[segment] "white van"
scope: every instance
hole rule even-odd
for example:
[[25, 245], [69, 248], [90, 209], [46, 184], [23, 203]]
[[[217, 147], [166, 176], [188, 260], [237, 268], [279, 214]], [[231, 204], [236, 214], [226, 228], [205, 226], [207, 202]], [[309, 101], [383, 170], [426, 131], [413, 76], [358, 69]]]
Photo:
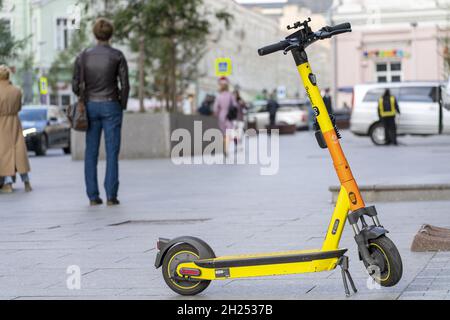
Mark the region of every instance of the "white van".
[[409, 134], [414, 135], [427, 135], [450, 134], [450, 100], [446, 89], [442, 82], [407, 82], [366, 84], [356, 85], [353, 92], [353, 106], [350, 124], [350, 130], [357, 135], [361, 135], [370, 136], [374, 144], [381, 145], [385, 144], [385, 134], [383, 126], [379, 121], [378, 112], [378, 100], [383, 94], [386, 88], [390, 88], [391, 94], [395, 96], [398, 102], [401, 114], [396, 116], [397, 130], [399, 135]]

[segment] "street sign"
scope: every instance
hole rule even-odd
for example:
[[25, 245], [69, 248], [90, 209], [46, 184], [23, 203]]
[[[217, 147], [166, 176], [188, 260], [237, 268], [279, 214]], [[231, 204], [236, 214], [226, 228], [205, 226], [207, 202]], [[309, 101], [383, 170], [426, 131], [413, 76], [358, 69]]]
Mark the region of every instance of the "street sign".
[[48, 94], [48, 79], [45, 77], [40, 77], [39, 82], [39, 87], [40, 93], [41, 95], [45, 95]]
[[215, 73], [217, 77], [226, 77], [231, 75], [232, 73], [232, 66], [231, 59], [229, 58], [219, 58], [215, 59]]

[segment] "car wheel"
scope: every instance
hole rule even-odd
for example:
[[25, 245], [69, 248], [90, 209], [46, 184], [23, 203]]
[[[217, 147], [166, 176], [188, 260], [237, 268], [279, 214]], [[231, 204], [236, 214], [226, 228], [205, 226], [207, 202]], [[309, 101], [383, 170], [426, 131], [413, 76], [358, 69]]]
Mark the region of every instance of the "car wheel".
[[44, 133], [39, 138], [37, 143], [36, 146], [35, 152], [36, 156], [45, 156], [46, 154], [48, 145], [47, 144], [47, 139]]
[[383, 124], [380, 122], [378, 122], [372, 126], [369, 133], [370, 137], [372, 141], [375, 145], [386, 145], [387, 143], [385, 134], [385, 130]]

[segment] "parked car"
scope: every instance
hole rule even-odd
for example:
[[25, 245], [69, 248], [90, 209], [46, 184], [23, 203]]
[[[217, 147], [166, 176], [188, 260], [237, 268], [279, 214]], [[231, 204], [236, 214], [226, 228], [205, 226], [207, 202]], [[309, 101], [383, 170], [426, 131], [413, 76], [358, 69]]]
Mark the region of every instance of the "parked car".
[[342, 108], [340, 109], [336, 109], [332, 112], [335, 112], [333, 113], [336, 120], [337, 127], [340, 129], [348, 129], [350, 126], [351, 111], [350, 109]]
[[[297, 100], [281, 100], [277, 102], [280, 106], [277, 112], [275, 123], [280, 124], [295, 125], [298, 130], [308, 128], [308, 115], [307, 106], [305, 101], [296, 99]], [[260, 129], [264, 129], [270, 124], [269, 114], [267, 107], [267, 100], [258, 100], [251, 103], [247, 113], [247, 121], [250, 127], [253, 127], [258, 130]]]
[[49, 148], [62, 148], [65, 154], [70, 154], [70, 126], [66, 116], [60, 108], [56, 106], [34, 105], [27, 105], [22, 107], [19, 117], [21, 121], [23, 129], [23, 134], [25, 138], [28, 151], [34, 151], [39, 156], [44, 156]]
[[398, 102], [401, 114], [396, 117], [398, 134], [425, 135], [450, 134], [450, 106], [447, 91], [442, 83], [437, 82], [408, 82], [365, 84], [354, 86], [353, 107], [350, 123], [350, 129], [355, 135], [369, 135], [374, 144], [381, 145], [385, 144], [385, 134], [384, 129], [379, 120], [377, 109], [379, 100], [386, 88], [390, 89], [392, 95], [396, 97]]

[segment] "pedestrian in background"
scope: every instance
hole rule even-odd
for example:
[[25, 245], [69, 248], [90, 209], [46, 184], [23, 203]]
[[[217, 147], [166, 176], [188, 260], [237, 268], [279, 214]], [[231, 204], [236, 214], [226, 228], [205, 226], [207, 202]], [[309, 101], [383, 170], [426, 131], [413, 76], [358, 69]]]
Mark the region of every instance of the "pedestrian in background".
[[[97, 167], [100, 143], [102, 131], [104, 132], [106, 155], [106, 171], [104, 183], [107, 199], [107, 205], [118, 205], [119, 173], [119, 158], [121, 139], [121, 131], [123, 112], [126, 108], [129, 94], [129, 82], [127, 61], [122, 52], [110, 46], [110, 40], [114, 31], [112, 23], [102, 17], [95, 22], [93, 29], [94, 36], [97, 40], [97, 45], [82, 52], [76, 59], [72, 84], [74, 93], [78, 96], [80, 95], [80, 87], [84, 84], [84, 94], [87, 105], [87, 112], [89, 127], [86, 133], [85, 164], [85, 175], [86, 191], [91, 205], [99, 205], [103, 203], [99, 193], [97, 177]], [[80, 71], [82, 67], [84, 71], [84, 79], [80, 79]]]
[[210, 94], [207, 94], [204, 99], [201, 105], [198, 109], [198, 113], [205, 116], [209, 116], [213, 114], [212, 109], [215, 99], [215, 96]]
[[330, 88], [326, 88], [325, 91], [323, 98], [324, 103], [330, 116], [334, 115], [333, 114], [333, 112], [332, 99], [330, 93]]
[[397, 138], [397, 131], [395, 119], [396, 119], [396, 113], [400, 114], [400, 110], [395, 96], [391, 95], [390, 90], [386, 89], [382, 97], [379, 98], [378, 105], [378, 114], [381, 121], [383, 125], [385, 130], [386, 144], [398, 145]]
[[273, 128], [275, 126], [276, 122], [276, 114], [279, 108], [279, 105], [277, 101], [277, 95], [275, 89], [270, 96], [268, 101], [267, 104], [267, 108], [269, 113], [270, 127], [271, 128]]
[[243, 145], [242, 144], [242, 143], [244, 132], [245, 123], [244, 118], [244, 114], [247, 108], [247, 105], [243, 98], [241, 97], [239, 87], [236, 87], [234, 91], [234, 97], [236, 101], [237, 112], [236, 119], [232, 122], [234, 131], [234, 136], [233, 138], [235, 147], [235, 151], [237, 151], [238, 147]]
[[228, 151], [229, 138], [230, 140], [228, 129], [232, 129], [232, 123], [229, 118], [229, 112], [231, 108], [236, 106], [237, 104], [236, 100], [234, 96], [229, 90], [229, 80], [225, 77], [221, 77], [219, 80], [219, 92], [215, 100], [213, 110], [214, 110], [214, 114], [218, 119], [218, 125], [223, 134], [223, 153], [226, 158]]
[[31, 185], [29, 179], [28, 173], [30, 169], [26, 145], [20, 120], [18, 116], [22, 106], [22, 94], [20, 89], [12, 85], [10, 81], [10, 69], [2, 64], [0, 67], [0, 169], [1, 187], [0, 191], [3, 193], [9, 193], [13, 192], [13, 178], [19, 173], [24, 184], [27, 192], [32, 191]]

